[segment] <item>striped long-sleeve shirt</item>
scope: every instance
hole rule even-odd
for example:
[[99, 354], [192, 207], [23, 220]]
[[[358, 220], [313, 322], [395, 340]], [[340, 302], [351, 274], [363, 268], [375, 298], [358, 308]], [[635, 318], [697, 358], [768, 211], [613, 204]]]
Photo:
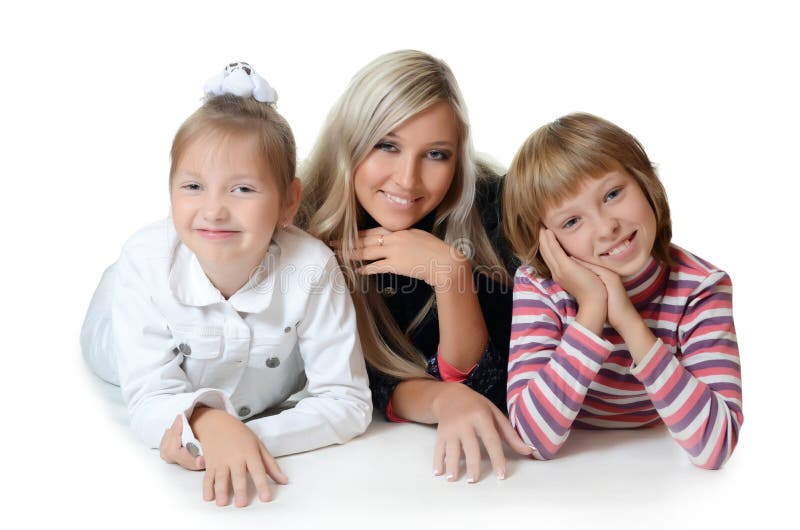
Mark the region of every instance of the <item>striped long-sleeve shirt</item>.
[[521, 266], [516, 273], [508, 377], [508, 416], [524, 441], [533, 448], [536, 459], [551, 459], [568, 437], [571, 428], [628, 428], [646, 426], [663, 421], [674, 439], [685, 449], [694, 465], [717, 470], [733, 452], [743, 420], [739, 355], [732, 313], [732, 287], [728, 275], [707, 262], [675, 246], [670, 247], [674, 265], [667, 267], [652, 259], [642, 272], [623, 282], [634, 305], [657, 339], [655, 344], [637, 366], [619, 334], [606, 323], [601, 338], [576, 322], [577, 302], [552, 280], [537, 278], [529, 266]]

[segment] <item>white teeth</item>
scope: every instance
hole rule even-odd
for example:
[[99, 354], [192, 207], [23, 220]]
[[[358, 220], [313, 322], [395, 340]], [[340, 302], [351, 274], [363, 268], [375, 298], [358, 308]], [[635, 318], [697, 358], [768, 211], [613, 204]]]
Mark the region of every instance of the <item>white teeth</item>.
[[614, 248], [610, 250], [607, 254], [611, 256], [617, 255], [618, 254], [622, 252], [629, 247], [631, 243], [630, 239], [628, 239], [621, 244]]
[[412, 199], [403, 199], [399, 197], [392, 195], [388, 193], [384, 192], [385, 196], [391, 201], [398, 204], [405, 205], [406, 205], [411, 203], [415, 201]]

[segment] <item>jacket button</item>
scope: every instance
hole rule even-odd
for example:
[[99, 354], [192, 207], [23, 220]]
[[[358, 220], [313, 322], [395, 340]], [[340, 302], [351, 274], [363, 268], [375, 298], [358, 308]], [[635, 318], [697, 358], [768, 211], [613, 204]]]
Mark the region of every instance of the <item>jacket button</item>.
[[250, 415], [251, 411], [250, 407], [244, 406], [240, 408], [239, 407], [238, 414], [240, 417], [245, 417], [249, 415]]
[[288, 327], [288, 326], [284, 328], [284, 333], [289, 333], [291, 331], [291, 327]]
[[191, 355], [191, 347], [186, 343], [180, 343], [178, 346], [178, 351], [184, 355]]
[[273, 357], [268, 358], [265, 363], [267, 367], [271, 368], [275, 368], [279, 366], [280, 364], [280, 359], [277, 357], [273, 356]]
[[383, 296], [388, 297], [394, 296], [397, 292], [395, 288], [391, 287], [385, 287], [380, 291]]
[[193, 457], [197, 457], [199, 454], [199, 449], [195, 443], [189, 442], [185, 446], [188, 451]]

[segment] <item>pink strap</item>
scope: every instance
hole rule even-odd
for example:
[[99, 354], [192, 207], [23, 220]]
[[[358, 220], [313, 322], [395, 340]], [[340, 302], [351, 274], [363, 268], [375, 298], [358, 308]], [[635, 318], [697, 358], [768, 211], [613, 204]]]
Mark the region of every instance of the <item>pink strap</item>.
[[408, 421], [394, 414], [393, 411], [392, 403], [391, 398], [386, 409], [386, 415], [389, 420], [389, 421], [396, 422], [406, 422]]
[[441, 356], [440, 352], [437, 348], [437, 360], [439, 368], [439, 371], [443, 381], [460, 383], [467, 379], [467, 378], [475, 368], [477, 364], [474, 365], [465, 372], [459, 370], [451, 365]]

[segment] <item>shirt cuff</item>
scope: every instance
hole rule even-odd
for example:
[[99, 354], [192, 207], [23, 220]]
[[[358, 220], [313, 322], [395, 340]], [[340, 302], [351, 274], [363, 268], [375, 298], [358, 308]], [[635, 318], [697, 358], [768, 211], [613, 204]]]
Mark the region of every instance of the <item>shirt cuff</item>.
[[647, 387], [655, 384], [657, 380], [672, 372], [674, 368], [673, 364], [679, 364], [676, 358], [671, 354], [669, 349], [659, 337], [650, 350], [643, 358], [640, 363], [631, 365], [630, 372], [634, 376]]
[[439, 349], [437, 349], [437, 359], [440, 375], [443, 381], [460, 383], [466, 380], [478, 364], [474, 364], [468, 371], [462, 371], [454, 367], [450, 364], [442, 357]]
[[182, 414], [182, 429], [181, 438], [182, 446], [186, 448], [194, 457], [203, 455], [202, 445], [196, 437], [191, 427], [188, 419], [198, 405], [202, 405], [211, 408], [223, 410], [236, 417], [236, 413], [230, 400], [220, 390], [204, 389], [195, 393], [191, 404]]

